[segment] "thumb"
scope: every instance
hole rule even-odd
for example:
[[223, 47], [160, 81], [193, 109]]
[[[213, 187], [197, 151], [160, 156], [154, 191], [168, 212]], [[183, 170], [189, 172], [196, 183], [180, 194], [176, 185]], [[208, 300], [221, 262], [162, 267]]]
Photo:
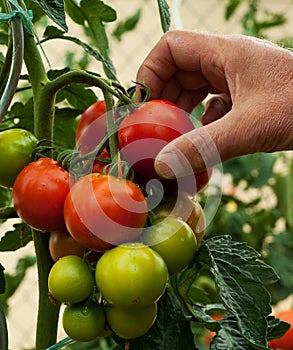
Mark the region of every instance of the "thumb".
[[212, 122], [209, 124], [193, 130], [177, 138], [165, 146], [158, 154], [155, 160], [155, 169], [158, 175], [163, 178], [176, 178], [191, 174], [193, 172], [198, 172], [232, 158], [238, 156], [248, 153], [253, 153], [253, 146], [255, 142], [255, 135], [257, 135], [257, 130], [248, 129], [242, 124], [246, 123], [246, 118], [242, 118], [231, 111], [221, 118]]

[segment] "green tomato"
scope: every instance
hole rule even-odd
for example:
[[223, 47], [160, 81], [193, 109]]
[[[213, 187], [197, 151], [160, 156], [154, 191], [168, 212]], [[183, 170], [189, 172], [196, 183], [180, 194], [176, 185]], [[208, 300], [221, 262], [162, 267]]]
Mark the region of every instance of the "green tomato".
[[91, 303], [90, 304], [84, 303], [79, 303], [77, 304], [71, 304], [66, 307], [63, 314], [62, 321], [63, 327], [68, 336], [74, 340], [84, 342], [93, 340], [102, 334], [104, 330], [105, 324], [105, 315], [103, 311], [97, 304]]
[[8, 129], [0, 132], [0, 186], [7, 188], [12, 188], [15, 180], [19, 172], [29, 163], [33, 160], [32, 153], [38, 142], [35, 136], [30, 132], [23, 129], [15, 128], [13, 129]]
[[103, 297], [107, 302], [115, 306], [134, 308], [140, 308], [150, 306], [159, 299], [165, 290], [168, 279], [168, 269], [162, 257], [150, 248], [140, 243], [126, 243], [109, 250], [97, 261], [95, 277], [97, 286]]
[[173, 274], [178, 272], [191, 263], [197, 249], [197, 241], [194, 232], [188, 224], [178, 217], [169, 216], [167, 217], [158, 219], [154, 221], [152, 225], [146, 229], [142, 238], [144, 244], [148, 245], [159, 254], [160, 254], [166, 263], [170, 274]]
[[154, 323], [157, 315], [157, 304], [155, 303], [145, 308], [135, 309], [130, 309], [117, 306], [110, 306], [105, 309], [107, 323], [114, 333], [120, 337], [126, 339], [133, 339], [141, 336], [145, 334], [151, 327]]
[[94, 287], [94, 277], [85, 261], [77, 255], [68, 255], [59, 259], [53, 266], [50, 271], [48, 278], [48, 286], [50, 294], [58, 301], [68, 303], [78, 303], [83, 301], [89, 297], [93, 291]]

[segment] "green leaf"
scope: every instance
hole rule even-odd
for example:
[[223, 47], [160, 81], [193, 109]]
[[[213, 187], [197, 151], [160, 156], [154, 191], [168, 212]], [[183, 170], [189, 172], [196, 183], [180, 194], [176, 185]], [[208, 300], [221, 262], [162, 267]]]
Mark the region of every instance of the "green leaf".
[[[147, 334], [139, 338], [130, 341], [130, 350], [148, 350], [150, 349], [155, 350], [194, 350], [198, 349], [194, 342], [194, 337], [191, 331], [189, 322], [185, 318], [183, 314], [178, 300], [169, 287], [167, 290], [158, 302], [158, 316], [153, 326]], [[121, 345], [125, 345], [125, 340], [113, 338]]]
[[110, 59], [104, 56], [96, 50], [94, 49], [89, 45], [85, 43], [79, 39], [75, 37], [67, 36], [65, 36], [63, 32], [52, 26], [48, 26], [44, 34], [45, 39], [42, 42], [56, 38], [58, 38], [69, 41], [73, 42], [78, 45], [82, 47], [84, 51], [93, 57], [98, 61], [102, 63], [105, 68], [107, 69], [109, 79], [117, 80], [116, 73], [116, 71]]
[[268, 259], [268, 263], [272, 265], [280, 277], [280, 281], [285, 287], [293, 289], [293, 264], [287, 262], [293, 261], [293, 240], [292, 231], [287, 230], [282, 232], [281, 232], [275, 236], [273, 242], [269, 243], [268, 248], [268, 252], [269, 254]]
[[35, 256], [27, 256], [23, 258], [19, 258], [14, 274], [5, 273], [5, 293], [1, 295], [0, 296], [0, 300], [3, 306], [4, 310], [7, 315], [8, 312], [8, 305], [9, 305], [8, 301], [11, 296], [15, 293], [17, 289], [20, 285], [24, 278], [26, 274], [27, 269], [35, 264], [36, 260]]
[[31, 229], [30, 227], [23, 223], [13, 224], [14, 230], [7, 231], [0, 241], [0, 251], [14, 251], [22, 247], [23, 247], [32, 240], [32, 236]]
[[113, 30], [112, 35], [119, 41], [121, 41], [123, 34], [124, 34], [134, 29], [139, 21], [139, 20], [141, 16], [141, 9], [138, 9], [133, 15], [129, 17], [124, 21], [118, 22], [118, 23], [115, 29]]
[[74, 149], [75, 145], [75, 133], [77, 122], [76, 118], [81, 112], [78, 110], [67, 108], [56, 108], [55, 114], [54, 133], [54, 146], [57, 153], [63, 150], [68, 149]]
[[290, 327], [291, 326], [287, 323], [281, 320], [276, 318], [273, 316], [268, 316], [267, 320], [268, 324], [268, 335], [267, 337], [269, 341], [274, 339], [282, 337], [287, 331]]
[[65, 0], [65, 6], [66, 12], [74, 22], [80, 25], [83, 25], [85, 20], [85, 18], [81, 10], [80, 6], [78, 6], [78, 3], [74, 0]]
[[[206, 240], [202, 248], [203, 254], [208, 254], [210, 269], [213, 275], [222, 300], [228, 310], [235, 316], [238, 325], [244, 338], [254, 346], [265, 349], [266, 345], [267, 326], [266, 317], [271, 313], [270, 300], [270, 296], [264, 285], [276, 282], [278, 278], [272, 267], [268, 266], [260, 261], [260, 254], [252, 248], [243, 243], [232, 241], [230, 236], [219, 236]], [[206, 248], [207, 252], [204, 252]]]
[[67, 31], [68, 29], [66, 22], [64, 4], [64, 0], [34, 0], [35, 3], [39, 4], [39, 5], [48, 16], [51, 19], [64, 30]]
[[[86, 19], [87, 25], [95, 44], [98, 48], [100, 53], [108, 63], [107, 66], [103, 64], [106, 75], [111, 79], [115, 79], [116, 73], [113, 65], [109, 56], [109, 46], [108, 39], [105, 28], [104, 22], [111, 22], [116, 20], [116, 11], [109, 6], [105, 4], [100, 0], [81, 0], [80, 5], [81, 9]], [[108, 68], [111, 67], [111, 69]]]
[[229, 0], [227, 6], [226, 4], [225, 15], [225, 19], [228, 21], [235, 13], [237, 9], [241, 3], [243, 1], [239, 0]]
[[85, 87], [85, 85], [76, 84], [67, 86], [58, 92], [57, 98], [60, 102], [66, 99], [69, 104], [76, 109], [83, 111], [90, 105], [95, 102], [97, 98], [95, 94], [92, 90]]
[[1, 187], [0, 188], [0, 208], [3, 208], [8, 206], [11, 205], [12, 196], [11, 191], [11, 190]]
[[161, 25], [163, 32], [167, 32], [170, 28], [171, 20], [171, 16], [169, 6], [166, 0], [157, 0], [160, 15]]

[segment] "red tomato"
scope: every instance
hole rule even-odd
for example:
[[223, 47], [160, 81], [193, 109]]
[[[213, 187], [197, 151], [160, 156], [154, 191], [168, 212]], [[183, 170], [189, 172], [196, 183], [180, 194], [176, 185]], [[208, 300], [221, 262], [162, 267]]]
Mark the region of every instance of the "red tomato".
[[114, 177], [110, 175], [105, 175], [97, 174], [89, 174], [79, 179], [72, 187], [66, 199], [64, 206], [64, 216], [66, 225], [68, 230], [75, 240], [87, 248], [99, 251], [102, 251], [124, 242], [134, 240], [139, 236], [146, 222], [148, 211], [147, 204], [144, 196], [139, 187], [129, 180]]
[[273, 349], [288, 350], [292, 350], [293, 348], [293, 310], [287, 310], [276, 314], [275, 317], [280, 319], [290, 324], [291, 325], [288, 331], [282, 337], [269, 342], [269, 344], [272, 348]]
[[76, 144], [80, 149], [83, 154], [87, 153], [93, 150], [99, 143], [103, 138], [105, 134], [106, 128], [106, 105], [104, 100], [101, 100], [94, 103], [87, 108], [83, 113], [78, 121], [76, 132]]
[[141, 174], [147, 179], [156, 178], [157, 176], [154, 167], [154, 160], [160, 150], [168, 143], [179, 136], [192, 130], [194, 127], [187, 113], [174, 104], [164, 100], [152, 100], [142, 104], [132, 113], [126, 116], [122, 121], [118, 129], [118, 144], [122, 154], [137, 173]]
[[58, 162], [50, 158], [40, 158], [40, 159], [27, 165], [18, 175], [15, 181], [12, 191], [14, 207], [19, 217], [34, 229], [41, 231], [53, 231], [65, 228], [63, 213], [63, 207], [65, 199], [70, 189], [70, 178], [69, 174], [66, 170], [59, 166]]

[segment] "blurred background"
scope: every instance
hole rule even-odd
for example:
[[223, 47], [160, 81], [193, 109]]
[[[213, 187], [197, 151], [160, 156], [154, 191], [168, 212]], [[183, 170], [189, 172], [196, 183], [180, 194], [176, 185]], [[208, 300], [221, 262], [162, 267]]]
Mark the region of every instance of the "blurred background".
[[[207, 234], [228, 233], [234, 234], [236, 239], [245, 240], [268, 257], [268, 262], [274, 266], [281, 277], [281, 283], [271, 290], [275, 308], [282, 308], [285, 304], [292, 306], [291, 296], [293, 291], [293, 282], [285, 262], [277, 254], [279, 248], [286, 260], [292, 258], [292, 245], [290, 249], [285, 245], [292, 244], [292, 202], [292, 178], [288, 174], [292, 173], [292, 151], [291, 153], [265, 156], [259, 155], [228, 163], [224, 167], [225, 179], [221, 206], [213, 222], [207, 230]], [[196, 30], [222, 34], [242, 33], [267, 38], [285, 46], [293, 46], [293, 0], [242, 0], [237, 8], [233, 9], [233, 1], [223, 0], [175, 0], [168, 1], [172, 14], [172, 28]], [[137, 69], [145, 57], [158, 40], [162, 34], [156, 0], [106, 0], [104, 1], [117, 11], [118, 22], [132, 18], [134, 29], [120, 35], [116, 23], [109, 23], [107, 29], [110, 34], [110, 55], [117, 70], [119, 80], [126, 86], [130, 86], [135, 79]], [[12, 280], [11, 298], [6, 296], [8, 316], [7, 320], [11, 350], [33, 349], [35, 336], [34, 332], [37, 312], [37, 273], [35, 265], [33, 244], [29, 244], [15, 252], [1, 252], [1, 263], [5, 268], [6, 275]], [[88, 62], [81, 49], [69, 43], [53, 40], [42, 45], [53, 69], [60, 69], [66, 66], [86, 67], [103, 75], [102, 67], [95, 61]], [[69, 35], [81, 38], [85, 35], [68, 17]], [[0, 235], [8, 230], [15, 221], [10, 220], [0, 225]], [[41, 24], [36, 30], [41, 38], [43, 28]], [[60, 326], [59, 340], [65, 336]], [[271, 241], [277, 244], [270, 247]], [[279, 240], [273, 238], [278, 234]], [[205, 200], [203, 193], [201, 200]]]

